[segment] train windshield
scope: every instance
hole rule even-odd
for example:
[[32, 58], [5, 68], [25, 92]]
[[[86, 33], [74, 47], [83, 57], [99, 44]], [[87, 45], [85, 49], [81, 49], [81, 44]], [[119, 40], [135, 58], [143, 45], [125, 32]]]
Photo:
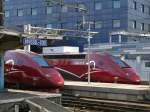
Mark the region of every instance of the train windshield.
[[114, 57], [113, 55], [113, 61], [121, 67], [124, 68], [130, 68], [130, 66], [119, 58], [118, 57]]
[[47, 62], [44, 58], [40, 57], [32, 57], [32, 58], [39, 66], [44, 67], [49, 67], [48, 63]]

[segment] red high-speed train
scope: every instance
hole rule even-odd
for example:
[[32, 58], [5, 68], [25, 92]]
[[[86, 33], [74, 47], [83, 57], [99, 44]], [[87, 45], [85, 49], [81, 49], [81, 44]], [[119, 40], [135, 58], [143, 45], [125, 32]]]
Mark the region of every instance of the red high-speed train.
[[60, 74], [53, 66], [49, 65], [45, 59], [41, 56], [37, 54], [32, 52], [28, 52], [23, 50], [11, 50], [6, 52], [4, 57], [5, 63], [5, 70], [4, 68], [5, 74], [5, 79], [6, 83], [10, 84], [14, 84], [19, 85], [25, 87], [43, 88], [43, 89], [61, 88], [64, 86], [64, 80], [62, 76]]
[[[107, 82], [111, 83], [115, 82], [119, 83], [136, 84], [140, 84], [141, 80], [138, 74], [127, 64], [118, 57], [113, 56], [108, 54], [109, 53], [91, 53], [90, 56], [90, 66], [91, 70], [90, 71], [90, 75], [91, 81], [102, 82]], [[88, 75], [88, 67], [87, 54], [55, 54], [47, 55], [45, 54], [44, 56], [48, 61], [51, 64], [55, 65], [62, 75], [66, 80], [82, 80], [87, 81]]]

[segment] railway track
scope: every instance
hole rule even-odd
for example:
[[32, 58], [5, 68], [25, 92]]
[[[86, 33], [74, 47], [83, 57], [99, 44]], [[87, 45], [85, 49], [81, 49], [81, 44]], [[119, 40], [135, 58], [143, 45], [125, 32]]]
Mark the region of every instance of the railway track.
[[87, 98], [81, 97], [77, 95], [78, 96], [75, 96], [67, 94], [63, 94], [62, 97], [62, 105], [65, 107], [70, 108], [75, 112], [150, 112], [150, 102], [129, 102], [121, 101], [107, 100], [101, 99]]

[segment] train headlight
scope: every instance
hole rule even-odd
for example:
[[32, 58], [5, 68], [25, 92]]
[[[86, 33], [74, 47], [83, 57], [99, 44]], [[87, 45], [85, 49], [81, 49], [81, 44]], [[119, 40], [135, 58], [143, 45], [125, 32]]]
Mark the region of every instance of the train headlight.
[[45, 74], [46, 77], [49, 78], [51, 77], [50, 74]]
[[33, 81], [35, 81], [39, 80], [39, 77], [33, 77]]
[[136, 82], [140, 82], [140, 80], [136, 80]]

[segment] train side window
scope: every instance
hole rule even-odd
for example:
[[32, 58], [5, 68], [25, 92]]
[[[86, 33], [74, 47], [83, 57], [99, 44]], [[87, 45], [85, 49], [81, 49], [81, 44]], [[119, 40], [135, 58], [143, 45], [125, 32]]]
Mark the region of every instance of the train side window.
[[121, 67], [124, 68], [130, 68], [130, 66], [119, 58], [117, 57], [111, 56], [113, 57], [113, 61]]
[[101, 61], [98, 61], [99, 66], [100, 65], [104, 65], [104, 62], [100, 60]]
[[150, 67], [150, 62], [145, 62], [145, 67]]
[[23, 60], [17, 59], [16, 61], [15, 59], [15, 64], [19, 65], [23, 65]]
[[47, 62], [44, 58], [40, 57], [35, 57], [37, 56], [31, 58], [40, 66], [43, 67], [49, 67], [48, 63]]

